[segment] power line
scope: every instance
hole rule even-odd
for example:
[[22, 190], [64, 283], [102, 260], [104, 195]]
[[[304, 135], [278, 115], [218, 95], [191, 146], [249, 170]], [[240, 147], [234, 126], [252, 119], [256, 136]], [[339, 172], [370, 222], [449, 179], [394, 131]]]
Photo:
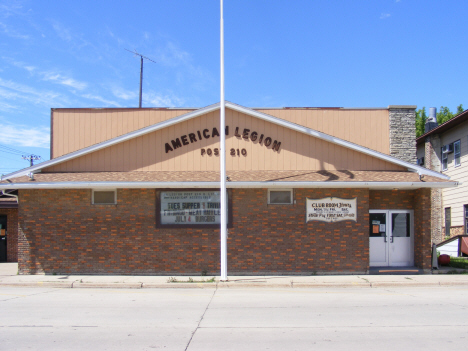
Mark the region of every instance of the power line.
[[28, 155], [30, 154], [24, 151], [18, 150], [4, 145], [0, 145], [0, 151], [11, 153], [22, 154], [28, 154]]
[[19, 159], [15, 159], [3, 156], [0, 157], [1, 159], [5, 159], [15, 161], [19, 161]]

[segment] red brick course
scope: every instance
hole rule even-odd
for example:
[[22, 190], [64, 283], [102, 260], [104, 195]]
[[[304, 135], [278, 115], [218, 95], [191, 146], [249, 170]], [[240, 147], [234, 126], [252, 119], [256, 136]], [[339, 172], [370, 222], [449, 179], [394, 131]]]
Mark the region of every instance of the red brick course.
[[18, 208], [0, 208], [0, 215], [6, 215], [7, 217], [7, 262], [18, 262]]
[[[71, 189], [67, 190], [20, 190], [19, 233], [19, 274], [45, 273], [50, 274], [187, 274], [200, 275], [203, 271], [210, 275], [219, 275], [219, 229], [192, 228], [182, 229], [156, 228], [156, 189], [118, 189], [117, 205], [91, 205], [91, 189]], [[267, 205], [267, 189], [232, 189], [233, 227], [229, 229], [228, 248], [228, 274], [261, 274], [366, 273], [369, 267], [369, 209], [390, 205], [413, 209], [415, 204], [428, 205], [422, 200], [415, 200], [415, 192], [376, 192], [365, 189], [294, 189], [295, 205]], [[329, 197], [357, 198], [358, 213], [357, 222], [349, 221], [327, 223], [316, 221], [305, 223], [305, 199]], [[418, 260], [424, 266], [426, 251]], [[425, 231], [422, 237], [425, 246]]]

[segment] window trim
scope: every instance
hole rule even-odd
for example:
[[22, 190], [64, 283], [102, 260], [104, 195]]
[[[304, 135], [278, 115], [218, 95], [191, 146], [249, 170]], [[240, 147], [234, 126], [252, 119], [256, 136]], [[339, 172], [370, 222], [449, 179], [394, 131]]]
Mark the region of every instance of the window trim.
[[[282, 189], [278, 189], [274, 188], [276, 189], [268, 189], [267, 204], [270, 205], [293, 205], [294, 203], [294, 194], [293, 189], [289, 188]], [[273, 191], [289, 191], [290, 193], [290, 202], [288, 203], [271, 203], [270, 198], [270, 193]]]
[[[117, 189], [111, 188], [107, 189], [103, 189], [99, 188], [101, 189], [92, 189], [92, 196], [91, 203], [94, 205], [116, 205], [117, 203]], [[114, 192], [114, 202], [112, 203], [95, 203], [94, 198], [94, 193], [97, 192], [110, 192], [110, 191]]]
[[[461, 140], [458, 140], [454, 142], [454, 162], [454, 166], [457, 167], [461, 166]], [[457, 158], [456, 147], [455, 145], [458, 144], [459, 146], [458, 161], [458, 165], [457, 162]]]

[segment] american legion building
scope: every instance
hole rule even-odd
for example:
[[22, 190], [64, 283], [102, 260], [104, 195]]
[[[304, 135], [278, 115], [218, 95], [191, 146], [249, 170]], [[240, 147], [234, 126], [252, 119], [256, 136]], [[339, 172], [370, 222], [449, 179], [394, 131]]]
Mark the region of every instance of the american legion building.
[[220, 103], [197, 109], [183, 108], [51, 109], [51, 160], [2, 177], [0, 189], [5, 192], [18, 191], [18, 252], [19, 274], [99, 274], [218, 275], [220, 266], [220, 134], [225, 133], [228, 235], [227, 244], [228, 275], [297, 274], [367, 274], [371, 267], [416, 267], [427, 272], [431, 267], [431, 190], [458, 186], [447, 175], [416, 165], [415, 106], [390, 106], [386, 108], [249, 108], [226, 101], [226, 129], [219, 130]]

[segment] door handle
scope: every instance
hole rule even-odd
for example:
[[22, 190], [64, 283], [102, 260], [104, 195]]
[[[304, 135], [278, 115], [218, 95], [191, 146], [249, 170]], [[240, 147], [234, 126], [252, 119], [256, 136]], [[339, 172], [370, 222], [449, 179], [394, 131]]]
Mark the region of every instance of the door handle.
[[390, 242], [393, 243], [393, 236], [390, 236]]
[[384, 239], [385, 244], [387, 241], [387, 236], [385, 234]]

